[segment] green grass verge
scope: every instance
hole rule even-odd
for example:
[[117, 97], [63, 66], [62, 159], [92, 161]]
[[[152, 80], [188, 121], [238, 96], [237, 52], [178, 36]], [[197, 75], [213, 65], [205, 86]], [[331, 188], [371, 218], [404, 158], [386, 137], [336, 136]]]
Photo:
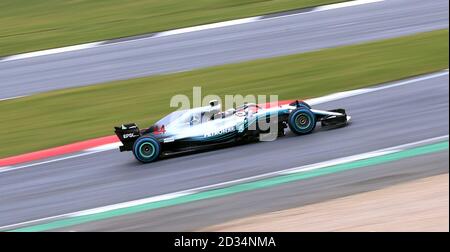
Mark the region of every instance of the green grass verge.
[[0, 120], [7, 129], [0, 131], [0, 157], [32, 151], [96, 137], [113, 134], [113, 126], [128, 122], [136, 122], [144, 126], [148, 126], [170, 111], [169, 102], [174, 94], [184, 94], [192, 96], [192, 86], [202, 86], [203, 95], [210, 94], [242, 94], [276, 94], [282, 99], [313, 97], [344, 90], [353, 89], [448, 68], [449, 33], [448, 29], [394, 39], [300, 54], [208, 68], [194, 71], [113, 82], [106, 84], [51, 92], [18, 99], [0, 102]]
[[178, 28], [264, 14], [337, 2], [341, 2], [345, 0], [207, 0], [188, 1], [184, 0], [136, 0], [130, 1], [114, 0], [0, 0], [0, 55], [6, 55], [89, 42]]

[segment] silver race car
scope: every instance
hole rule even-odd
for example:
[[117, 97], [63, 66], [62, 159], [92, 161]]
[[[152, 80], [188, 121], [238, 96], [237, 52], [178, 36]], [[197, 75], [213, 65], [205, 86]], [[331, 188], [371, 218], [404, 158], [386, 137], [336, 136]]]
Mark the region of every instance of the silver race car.
[[208, 106], [185, 110], [174, 111], [148, 128], [140, 130], [135, 123], [125, 124], [115, 128], [115, 132], [122, 144], [119, 151], [132, 151], [137, 160], [144, 163], [152, 162], [162, 157], [174, 154], [198, 150], [210, 149], [214, 147], [265, 140], [273, 140], [278, 137], [284, 136], [287, 128], [297, 135], [311, 134], [319, 121], [323, 127], [332, 128], [346, 126], [350, 120], [344, 109], [322, 110], [313, 109], [306, 103], [298, 100], [286, 105], [265, 108], [256, 104], [245, 104], [236, 108], [223, 111], [219, 102], [215, 100], [210, 102]]

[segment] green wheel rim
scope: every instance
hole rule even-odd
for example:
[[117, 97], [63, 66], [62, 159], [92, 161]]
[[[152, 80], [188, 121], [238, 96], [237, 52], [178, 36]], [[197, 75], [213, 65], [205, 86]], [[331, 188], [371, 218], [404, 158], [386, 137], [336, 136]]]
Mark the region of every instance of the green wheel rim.
[[307, 129], [311, 124], [311, 119], [307, 116], [309, 115], [301, 114], [296, 118], [295, 122], [297, 127], [303, 130], [303, 129]]
[[155, 151], [155, 150], [154, 146], [150, 143], [143, 143], [139, 148], [139, 152], [142, 157], [146, 158], [150, 158], [154, 155]]

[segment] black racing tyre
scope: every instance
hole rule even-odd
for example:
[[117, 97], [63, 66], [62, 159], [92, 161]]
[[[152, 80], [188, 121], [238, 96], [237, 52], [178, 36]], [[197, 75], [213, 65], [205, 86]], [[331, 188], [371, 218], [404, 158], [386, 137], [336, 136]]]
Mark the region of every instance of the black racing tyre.
[[141, 162], [144, 163], [149, 163], [157, 160], [160, 155], [161, 151], [161, 147], [159, 142], [155, 137], [146, 135], [148, 136], [142, 136], [138, 138], [135, 142], [133, 146], [133, 153], [136, 159]]
[[304, 107], [300, 107], [292, 112], [289, 116], [288, 119], [288, 124], [291, 131], [298, 135], [302, 135], [311, 133], [314, 129], [316, 125], [316, 118], [313, 112], [312, 113], [310, 109]]

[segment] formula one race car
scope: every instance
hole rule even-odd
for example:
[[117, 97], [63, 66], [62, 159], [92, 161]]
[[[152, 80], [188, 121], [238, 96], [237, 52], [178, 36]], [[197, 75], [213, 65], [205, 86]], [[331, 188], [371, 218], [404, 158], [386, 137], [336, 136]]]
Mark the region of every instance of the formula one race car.
[[120, 151], [132, 151], [137, 160], [144, 163], [152, 162], [163, 156], [190, 151], [206, 149], [232, 144], [259, 141], [263, 138], [271, 140], [285, 135], [285, 130], [288, 126], [294, 134], [301, 135], [312, 133], [318, 121], [323, 127], [341, 127], [347, 125], [350, 119], [343, 108], [325, 111], [313, 109], [306, 103], [302, 101], [295, 101], [287, 105], [265, 108], [256, 104], [247, 104], [231, 109], [222, 112], [219, 102], [213, 99], [208, 106], [185, 110], [175, 111], [163, 118], [147, 129], [140, 130], [136, 124], [124, 124], [115, 128], [115, 132], [122, 143]]

